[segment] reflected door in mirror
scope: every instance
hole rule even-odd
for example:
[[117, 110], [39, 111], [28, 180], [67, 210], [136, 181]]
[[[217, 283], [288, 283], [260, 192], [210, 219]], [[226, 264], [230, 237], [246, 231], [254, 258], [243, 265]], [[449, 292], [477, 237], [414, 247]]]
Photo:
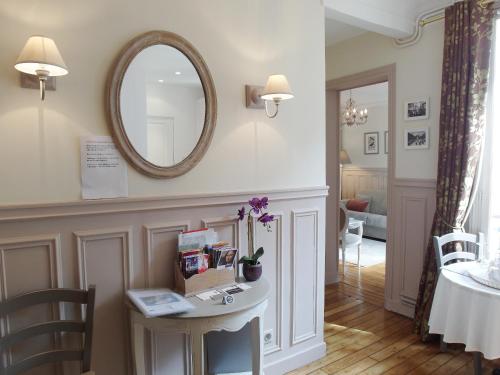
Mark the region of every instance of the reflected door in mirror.
[[124, 75], [120, 93], [120, 107], [124, 129], [131, 144], [139, 155], [150, 163], [162, 167], [172, 166], [184, 160], [195, 148], [200, 138], [203, 129], [205, 118], [205, 97], [202, 83], [197, 71], [189, 59], [177, 49], [167, 45], [160, 44], [148, 47], [139, 52], [131, 62]]

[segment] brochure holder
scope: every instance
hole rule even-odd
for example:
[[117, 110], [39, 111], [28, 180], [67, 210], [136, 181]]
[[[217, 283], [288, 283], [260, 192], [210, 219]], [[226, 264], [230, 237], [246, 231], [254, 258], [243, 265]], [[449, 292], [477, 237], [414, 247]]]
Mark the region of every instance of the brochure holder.
[[175, 287], [176, 291], [187, 297], [197, 294], [204, 291], [218, 287], [228, 286], [235, 283], [235, 269], [223, 269], [219, 270], [212, 268], [207, 269], [205, 272], [191, 276], [189, 279], [185, 279], [178, 264], [175, 264]]

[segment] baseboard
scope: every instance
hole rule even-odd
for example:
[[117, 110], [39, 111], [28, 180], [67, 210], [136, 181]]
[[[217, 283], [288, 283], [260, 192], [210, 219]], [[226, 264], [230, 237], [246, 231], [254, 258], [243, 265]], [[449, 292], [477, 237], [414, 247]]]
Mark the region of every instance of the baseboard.
[[325, 275], [325, 285], [335, 284], [339, 282], [340, 280], [338, 273], [328, 272]]
[[324, 341], [320, 343], [315, 345], [304, 350], [297, 352], [292, 355], [285, 357], [279, 359], [273, 362], [265, 364], [264, 369], [265, 375], [282, 375], [290, 371], [297, 369], [322, 358], [326, 355], [326, 345]]
[[415, 307], [410, 305], [404, 304], [400, 301], [386, 299], [384, 306], [387, 310], [400, 314], [412, 319], [414, 318], [414, 311]]

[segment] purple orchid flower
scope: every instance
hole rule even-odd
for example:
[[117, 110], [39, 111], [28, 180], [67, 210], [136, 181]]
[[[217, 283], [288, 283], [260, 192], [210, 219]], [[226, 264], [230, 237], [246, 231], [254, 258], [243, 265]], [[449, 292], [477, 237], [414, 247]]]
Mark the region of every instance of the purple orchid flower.
[[268, 205], [268, 197], [263, 197], [260, 201], [261, 210], [262, 209], [267, 209]]
[[274, 219], [274, 215], [269, 215], [268, 213], [264, 213], [264, 214], [260, 216], [257, 220], [263, 224], [265, 225], [273, 221]]
[[245, 207], [241, 207], [243, 208], [239, 209], [237, 214], [238, 216], [238, 220], [242, 221], [244, 219], [246, 211], [245, 213]]
[[248, 202], [252, 209], [256, 214], [260, 213], [261, 207], [261, 201], [260, 199], [255, 197], [256, 198], [253, 198]]

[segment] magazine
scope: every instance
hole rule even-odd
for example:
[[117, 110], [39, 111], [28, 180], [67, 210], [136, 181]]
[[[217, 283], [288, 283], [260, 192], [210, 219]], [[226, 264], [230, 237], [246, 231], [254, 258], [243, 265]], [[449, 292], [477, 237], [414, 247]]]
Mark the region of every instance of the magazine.
[[168, 289], [136, 289], [134, 290], [128, 290], [127, 294], [130, 299], [135, 305], [147, 318], [160, 316], [180, 313], [192, 310], [195, 307], [189, 301], [180, 295]]
[[202, 249], [206, 245], [210, 245], [217, 242], [217, 234], [213, 228], [203, 228], [203, 229], [184, 232], [180, 233], [178, 237], [178, 250], [180, 251], [192, 249]]

